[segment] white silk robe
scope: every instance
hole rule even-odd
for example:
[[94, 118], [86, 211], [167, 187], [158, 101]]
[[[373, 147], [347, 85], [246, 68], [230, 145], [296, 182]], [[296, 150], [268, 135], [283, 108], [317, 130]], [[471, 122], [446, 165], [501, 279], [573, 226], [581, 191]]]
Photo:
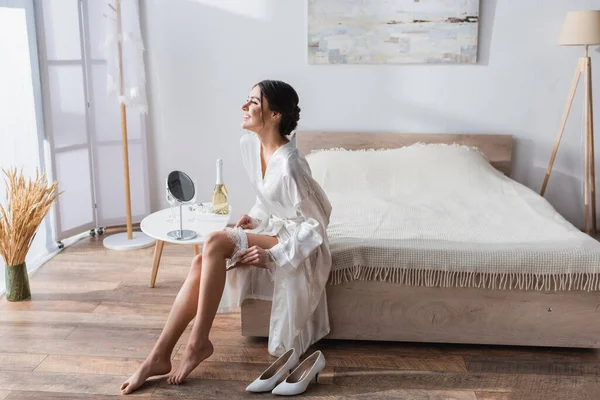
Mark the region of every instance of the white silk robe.
[[268, 351], [272, 356], [279, 356], [292, 347], [302, 355], [310, 346], [330, 332], [325, 288], [331, 268], [331, 256], [326, 232], [331, 212], [330, 202], [318, 183], [312, 178], [310, 168], [304, 156], [300, 154], [295, 144], [295, 133], [293, 133], [290, 142], [277, 149], [270, 159], [263, 180], [261, 164], [261, 143], [254, 133], [245, 133], [241, 140], [241, 148], [243, 161], [257, 195], [256, 204], [248, 214], [261, 222], [259, 227], [245, 232], [277, 237], [279, 243], [270, 250], [276, 265], [272, 270], [254, 267], [235, 268], [228, 271], [225, 288], [219, 311], [223, 312], [230, 311], [240, 306], [245, 299], [252, 298], [272, 301], [270, 321]]

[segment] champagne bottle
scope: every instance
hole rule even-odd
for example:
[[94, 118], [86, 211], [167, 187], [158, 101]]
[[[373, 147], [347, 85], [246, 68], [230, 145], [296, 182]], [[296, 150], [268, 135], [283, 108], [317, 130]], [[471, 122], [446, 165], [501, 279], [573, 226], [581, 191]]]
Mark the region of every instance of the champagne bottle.
[[223, 182], [223, 176], [222, 174], [223, 160], [218, 158], [217, 163], [217, 178], [214, 190], [213, 191], [212, 200], [213, 212], [217, 214], [228, 214], [229, 212], [228, 196], [226, 187]]

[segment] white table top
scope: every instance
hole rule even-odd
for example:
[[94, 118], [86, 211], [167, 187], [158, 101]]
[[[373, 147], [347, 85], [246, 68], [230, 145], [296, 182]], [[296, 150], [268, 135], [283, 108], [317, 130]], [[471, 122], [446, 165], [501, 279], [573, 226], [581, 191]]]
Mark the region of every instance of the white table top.
[[[189, 205], [183, 205], [183, 230], [193, 230], [198, 234], [195, 238], [188, 240], [177, 240], [166, 236], [169, 231], [180, 229], [179, 214], [179, 206], [176, 207], [175, 217], [169, 223], [169, 217], [170, 209], [168, 208], [158, 211], [149, 215], [142, 220], [140, 226], [141, 230], [146, 234], [159, 240], [166, 242], [180, 244], [202, 244], [210, 233], [224, 230], [229, 221], [231, 213], [231, 206], [230, 209], [230, 214], [226, 215], [211, 214], [191, 211]], [[194, 221], [190, 222], [191, 217], [194, 217]]]

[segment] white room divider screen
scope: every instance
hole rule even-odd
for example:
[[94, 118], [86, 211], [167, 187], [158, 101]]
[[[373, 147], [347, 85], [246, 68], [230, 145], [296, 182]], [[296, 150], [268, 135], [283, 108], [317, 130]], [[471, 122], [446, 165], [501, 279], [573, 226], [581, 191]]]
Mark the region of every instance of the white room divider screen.
[[[107, 94], [105, 53], [103, 47], [105, 32], [105, 19], [109, 12], [107, 1], [98, 0], [91, 1], [75, 0], [47, 1], [35, 0], [36, 19], [40, 52], [40, 66], [44, 96], [44, 112], [49, 156], [55, 176], [59, 183], [59, 190], [64, 191], [57, 201], [56, 211], [57, 239], [62, 239], [91, 229], [125, 224], [125, 190], [119, 107], [117, 96]], [[132, 219], [135, 224], [150, 212], [145, 125], [145, 117], [138, 110], [128, 110], [128, 138]]]
[[[0, 169], [15, 168], [22, 170], [25, 177], [35, 177], [36, 168], [45, 170], [45, 161], [43, 147], [44, 133], [42, 103], [42, 92], [40, 82], [33, 0], [0, 0], [0, 77], [0, 154]], [[49, 258], [56, 249], [53, 239], [53, 220], [47, 216], [39, 227], [27, 254], [26, 261], [28, 271], [35, 270]], [[0, 172], [0, 203], [5, 204], [7, 188], [4, 174]], [[4, 260], [0, 256], [0, 296], [5, 290], [5, 270]]]

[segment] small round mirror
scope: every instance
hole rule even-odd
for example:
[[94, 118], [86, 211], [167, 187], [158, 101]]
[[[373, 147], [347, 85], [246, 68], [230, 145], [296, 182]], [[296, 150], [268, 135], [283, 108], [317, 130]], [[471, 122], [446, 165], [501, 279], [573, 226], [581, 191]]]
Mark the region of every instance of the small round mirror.
[[195, 193], [195, 188], [194, 184], [192, 180], [186, 173], [179, 171], [172, 171], [168, 176], [167, 181], [167, 185], [168, 189], [172, 196], [181, 202], [187, 202], [191, 201], [194, 197]]

